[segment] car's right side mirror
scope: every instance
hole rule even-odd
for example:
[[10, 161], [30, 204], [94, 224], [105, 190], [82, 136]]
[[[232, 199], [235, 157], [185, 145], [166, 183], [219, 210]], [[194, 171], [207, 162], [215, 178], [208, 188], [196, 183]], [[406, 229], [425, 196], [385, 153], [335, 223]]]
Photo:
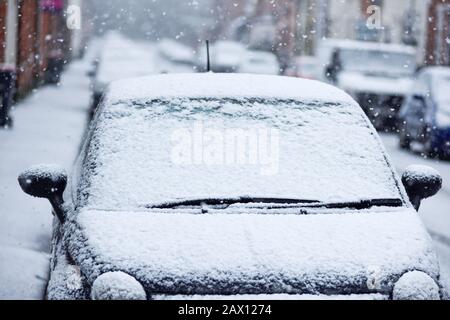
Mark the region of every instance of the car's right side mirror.
[[418, 211], [420, 207], [422, 200], [436, 195], [442, 186], [442, 178], [440, 174], [434, 169], [426, 166], [416, 165], [407, 167], [402, 176], [402, 182], [405, 188], [409, 198], [415, 209]]

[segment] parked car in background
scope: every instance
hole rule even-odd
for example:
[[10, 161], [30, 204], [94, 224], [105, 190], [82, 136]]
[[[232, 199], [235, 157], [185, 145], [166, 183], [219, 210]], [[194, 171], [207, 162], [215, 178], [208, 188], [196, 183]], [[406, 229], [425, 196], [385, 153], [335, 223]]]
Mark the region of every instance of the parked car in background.
[[404, 104], [399, 114], [400, 144], [402, 148], [410, 149], [413, 147], [419, 151], [432, 156], [434, 155], [447, 159], [450, 155], [450, 67], [428, 67], [423, 69], [418, 74], [413, 89]]
[[180, 42], [170, 39], [161, 39], [157, 44], [157, 49], [159, 54], [162, 58], [167, 60], [173, 63], [181, 65], [185, 65], [191, 68], [196, 64], [195, 50], [194, 49]]
[[[242, 63], [246, 57], [247, 51], [246, 47], [242, 44], [238, 42], [232, 41], [217, 41], [211, 45], [210, 50], [211, 67], [211, 71], [218, 73], [232, 73], [239, 72]], [[206, 50], [199, 50], [198, 61], [198, 71], [205, 71], [207, 63]]]
[[102, 49], [98, 59], [98, 64], [95, 73], [92, 74], [92, 85], [93, 89], [92, 110], [96, 109], [107, 86], [112, 81], [140, 76], [155, 74], [156, 70], [154, 58], [153, 48], [147, 44], [132, 41], [115, 32], [107, 35], [104, 41]]
[[188, 299], [202, 296], [206, 298], [288, 298], [440, 299], [443, 293], [439, 285], [440, 271], [433, 244], [417, 214], [421, 201], [437, 192], [442, 182], [438, 173], [426, 167], [410, 167], [400, 178], [394, 169], [373, 127], [356, 102], [340, 89], [315, 81], [275, 76], [206, 73], [182, 75], [160, 75], [112, 82], [94, 118], [74, 171], [70, 176], [56, 166], [34, 166], [20, 175], [19, 182], [25, 193], [50, 200], [56, 217], [53, 244], [51, 272], [47, 293], [48, 299]]
[[292, 66], [286, 71], [286, 75], [296, 77], [313, 80], [318, 78], [318, 62], [315, 57], [307, 56], [300, 56], [295, 58]]
[[334, 84], [351, 94], [364, 110], [376, 128], [380, 130], [396, 130], [397, 113], [402, 105], [405, 97], [410, 91], [413, 82], [412, 78], [416, 70], [416, 49], [407, 46], [369, 42], [342, 40], [323, 40], [320, 44], [318, 50], [318, 63], [321, 68], [320, 75], [321, 79]]
[[280, 66], [276, 56], [272, 52], [261, 51], [249, 50], [245, 56], [239, 68], [239, 73], [259, 74], [274, 75], [278, 75], [280, 72]]

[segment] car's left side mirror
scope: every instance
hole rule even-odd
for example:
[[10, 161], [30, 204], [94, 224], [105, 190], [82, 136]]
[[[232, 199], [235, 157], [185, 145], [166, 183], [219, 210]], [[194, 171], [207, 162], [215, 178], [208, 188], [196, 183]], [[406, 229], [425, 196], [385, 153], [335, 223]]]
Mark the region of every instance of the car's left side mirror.
[[34, 166], [26, 170], [19, 175], [18, 180], [20, 186], [25, 193], [34, 197], [40, 198], [44, 198], [49, 200], [57, 217], [62, 224], [65, 220], [64, 202], [63, 199], [63, 193], [67, 185], [67, 174], [65, 170], [55, 165], [37, 165], [39, 166]]
[[402, 182], [407, 192], [409, 198], [415, 209], [418, 211], [420, 207], [422, 200], [436, 195], [442, 186], [442, 179], [440, 174], [435, 169], [425, 166], [417, 165], [409, 166], [404, 172], [402, 176]]

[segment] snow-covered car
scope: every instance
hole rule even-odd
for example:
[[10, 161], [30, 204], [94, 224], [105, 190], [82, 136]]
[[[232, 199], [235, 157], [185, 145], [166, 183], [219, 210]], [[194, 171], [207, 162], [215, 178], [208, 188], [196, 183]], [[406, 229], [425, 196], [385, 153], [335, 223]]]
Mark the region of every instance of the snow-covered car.
[[[238, 42], [232, 41], [217, 41], [211, 45], [210, 51], [211, 65], [211, 71], [219, 73], [232, 73], [240, 71], [240, 67], [243, 61], [246, 57], [247, 53], [245, 46]], [[205, 50], [199, 50], [198, 62], [198, 69], [201, 71], [205, 70], [206, 63], [207, 59]]]
[[342, 40], [322, 40], [318, 50], [318, 60], [322, 70], [320, 75], [322, 80], [333, 83], [353, 96], [364, 110], [377, 129], [385, 129], [392, 130], [396, 129], [397, 114], [403, 103], [404, 99], [410, 92], [413, 82], [413, 76], [417, 68], [416, 57], [416, 50], [409, 46], [369, 42]]
[[418, 150], [431, 156], [436, 155], [442, 158], [450, 158], [450, 68], [446, 67], [429, 67], [421, 70], [417, 76], [414, 87], [401, 109], [399, 113], [400, 145], [402, 148], [411, 149], [415, 143]]
[[169, 74], [117, 81], [111, 84], [94, 118], [71, 176], [54, 166], [34, 166], [19, 175], [19, 184], [27, 194], [50, 200], [55, 214], [51, 276], [47, 293], [48, 299], [169, 299], [255, 297], [260, 299], [287, 298], [440, 299], [444, 293], [439, 285], [440, 271], [432, 242], [417, 213], [422, 200], [437, 193], [443, 183], [438, 173], [426, 167], [409, 167], [401, 178], [395, 171], [375, 130], [356, 102], [341, 90], [317, 81], [275, 76], [206, 73], [185, 75]]
[[246, 56], [243, 60], [239, 68], [239, 72], [244, 73], [256, 74], [277, 75], [280, 73], [280, 66], [276, 56], [272, 52], [261, 51], [249, 50]]
[[97, 107], [106, 88], [112, 81], [129, 78], [154, 74], [156, 73], [155, 61], [153, 59], [152, 49], [146, 44], [135, 42], [124, 37], [119, 34], [114, 33], [108, 35], [104, 42], [96, 72], [92, 76], [93, 97], [92, 106], [92, 111]]

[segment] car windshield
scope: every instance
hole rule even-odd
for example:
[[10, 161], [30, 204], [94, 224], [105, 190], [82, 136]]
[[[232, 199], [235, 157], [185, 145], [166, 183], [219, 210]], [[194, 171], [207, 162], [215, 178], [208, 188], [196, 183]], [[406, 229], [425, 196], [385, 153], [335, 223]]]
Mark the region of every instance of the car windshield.
[[310, 199], [324, 203], [337, 202], [352, 202], [364, 199], [396, 199], [401, 198], [394, 175], [386, 160], [378, 138], [358, 107], [352, 104], [287, 101], [259, 99], [193, 99], [181, 99], [125, 101], [108, 106], [98, 117], [83, 167], [84, 171], [79, 195], [83, 203], [98, 208], [112, 209], [136, 207], [193, 199], [217, 199], [242, 197], [261, 198]]
[[385, 75], [405, 75], [409, 76], [413, 75], [416, 67], [415, 56], [411, 54], [390, 52], [389, 51], [375, 50], [351, 49], [341, 49], [341, 61], [345, 70], [350, 71], [362, 72]]

